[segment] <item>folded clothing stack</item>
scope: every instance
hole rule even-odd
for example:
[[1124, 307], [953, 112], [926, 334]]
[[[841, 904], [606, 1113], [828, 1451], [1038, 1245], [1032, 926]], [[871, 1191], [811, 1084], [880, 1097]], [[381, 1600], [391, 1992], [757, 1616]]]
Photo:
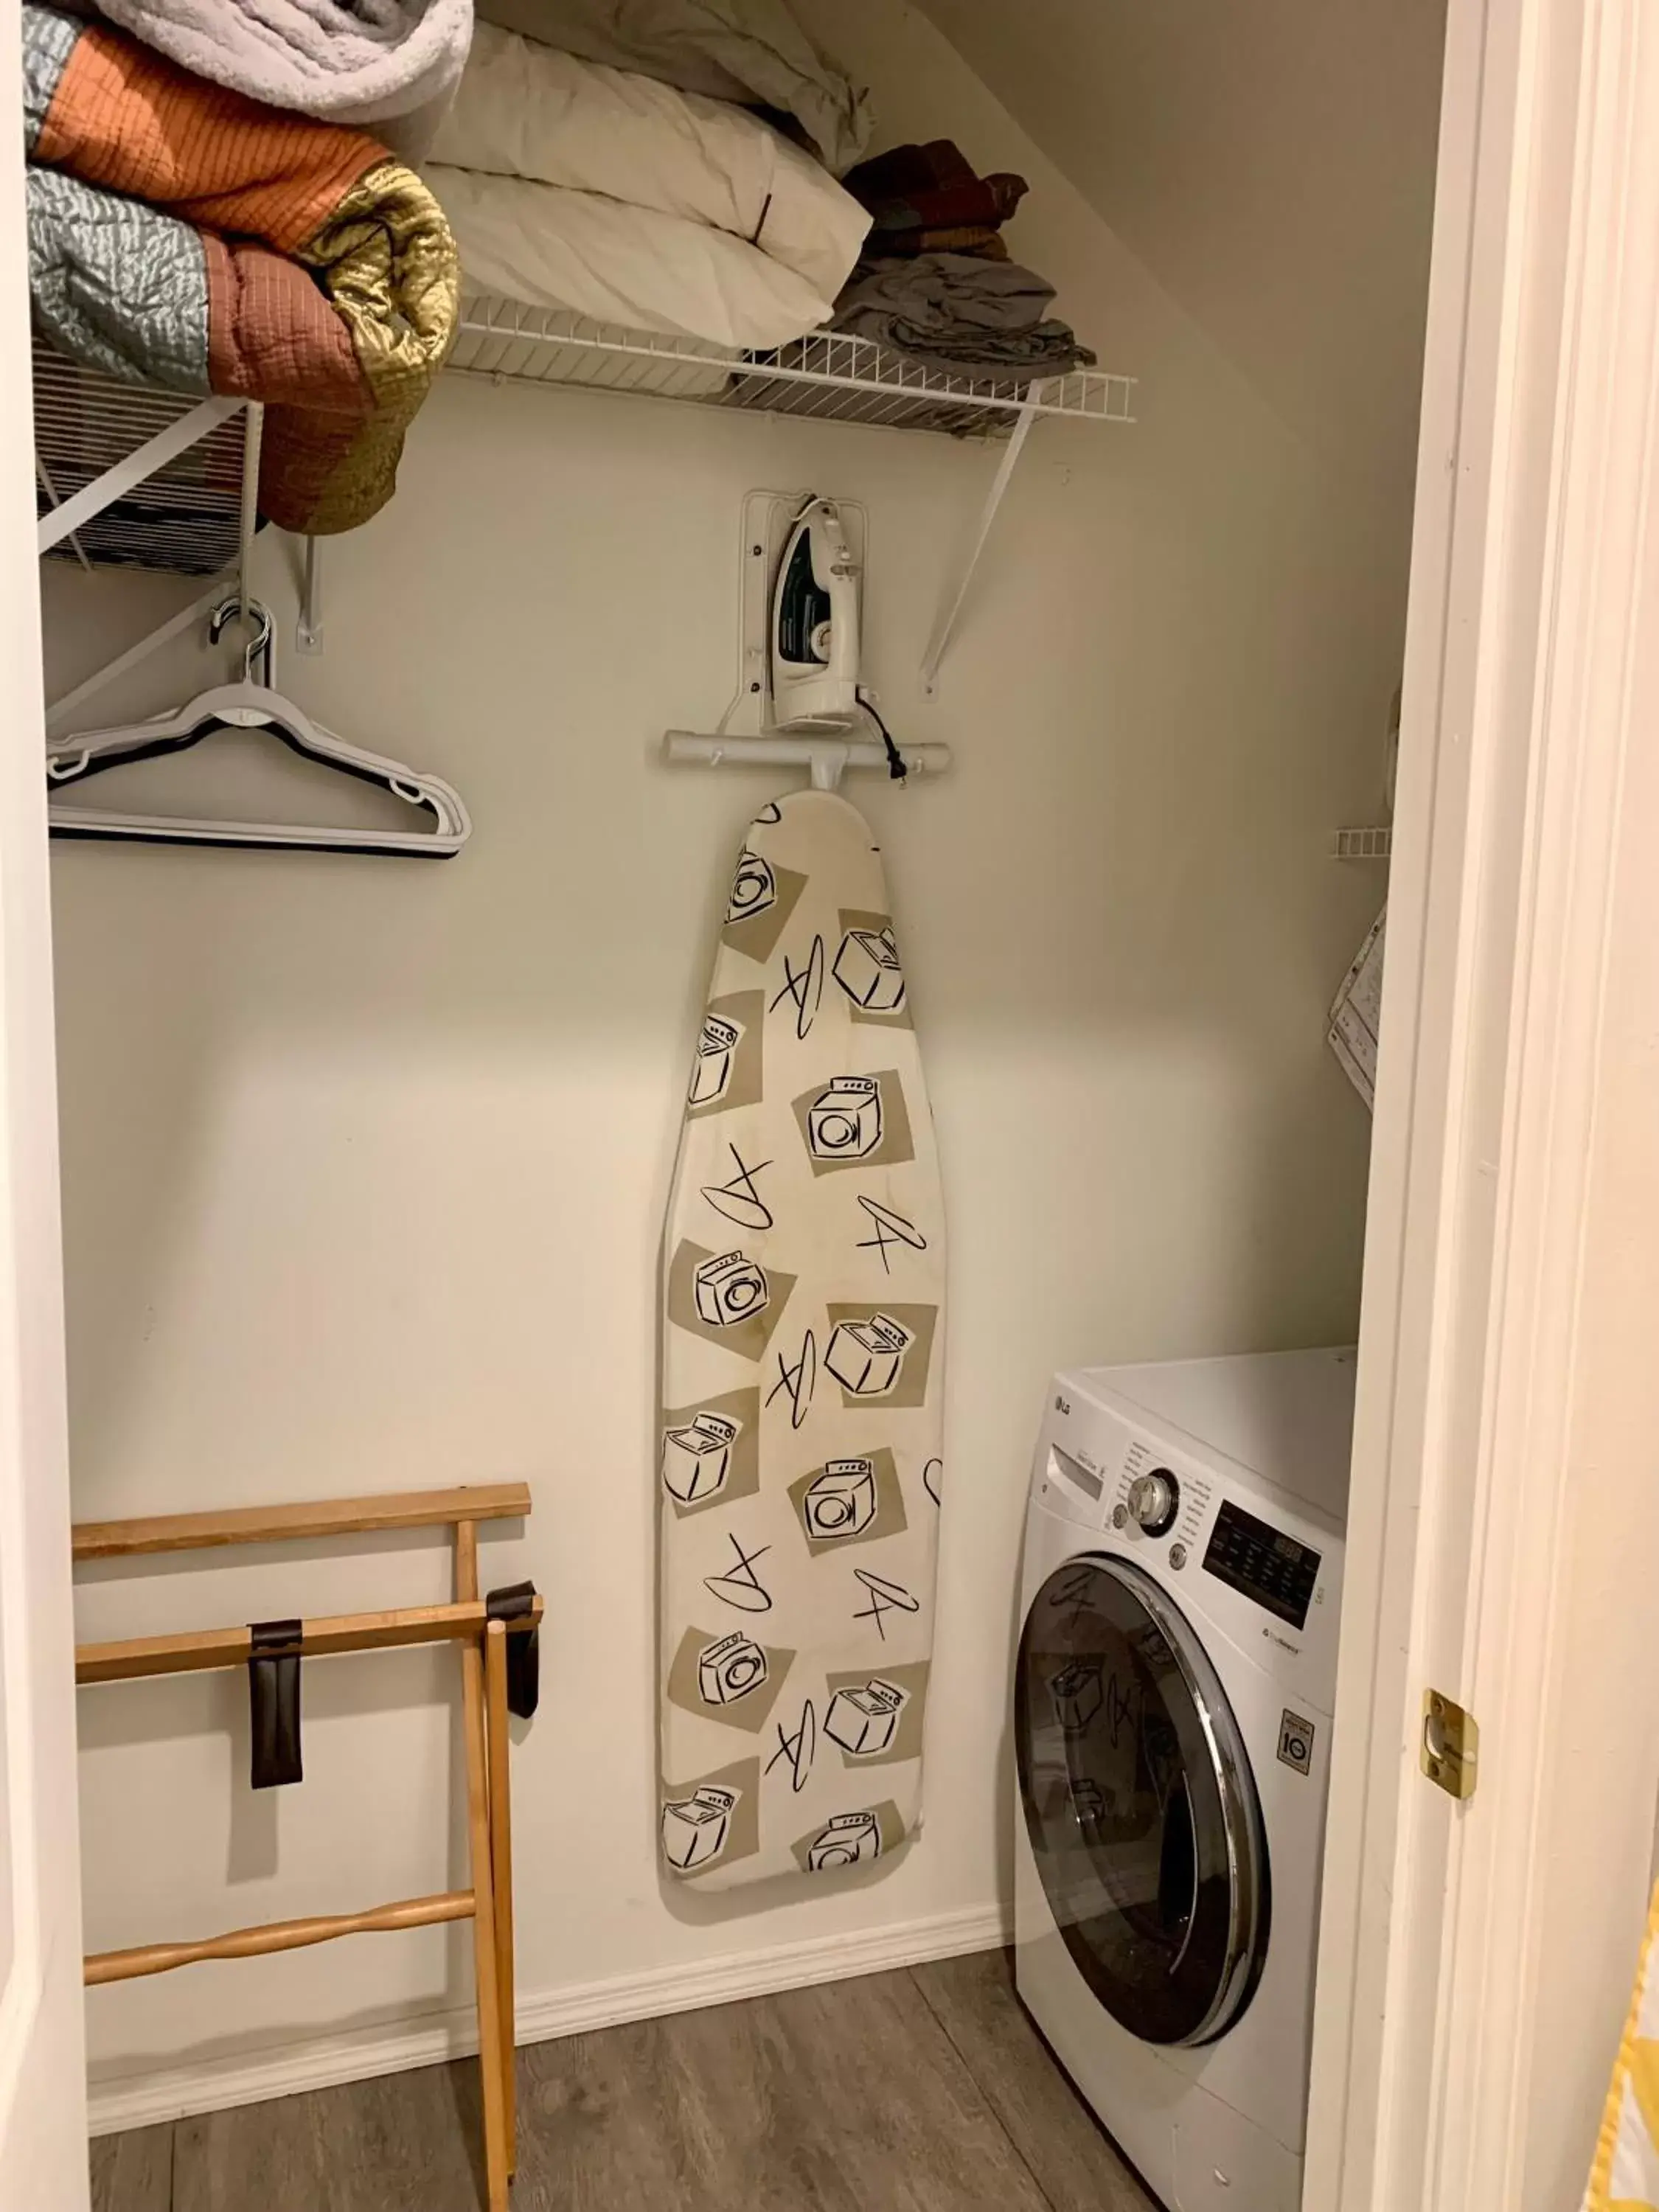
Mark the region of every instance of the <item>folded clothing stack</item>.
[[611, 325], [744, 349], [770, 347], [826, 322], [863, 246], [870, 216], [817, 159], [749, 109], [481, 22], [458, 94], [437, 133], [429, 177], [454, 229], [467, 288]]
[[[258, 501], [268, 519], [295, 532], [335, 532], [366, 521], [391, 498], [405, 434], [454, 337], [459, 293], [454, 242], [433, 194], [375, 137], [264, 102], [191, 72], [118, 30], [31, 3], [23, 8], [23, 86], [32, 297], [36, 325], [65, 353], [121, 380], [266, 403]], [[182, 42], [195, 60], [276, 84], [283, 96], [347, 106], [335, 69], [288, 68], [299, 49], [281, 49], [281, 64], [252, 66], [274, 23], [310, 25], [313, 61], [337, 30], [366, 19], [331, 0], [109, 0], [155, 48]], [[431, 53], [390, 89], [386, 69], [394, 16], [412, 32], [436, 16], [448, 22], [442, 56], [456, 58], [458, 6], [439, 0], [434, 7], [383, 7], [376, 20], [386, 35], [358, 53], [354, 88], [372, 101], [425, 99], [448, 62]]]
[[1030, 188], [1018, 174], [1000, 172], [980, 177], [953, 142], [949, 139], [904, 145], [859, 164], [844, 179], [848, 188], [872, 215], [872, 228], [866, 252], [872, 257], [913, 257], [932, 252], [964, 252], [1006, 261], [1010, 256], [1000, 233]]
[[951, 141], [900, 147], [858, 166], [845, 180], [874, 219], [864, 256], [836, 301], [833, 327], [872, 340], [906, 362], [1022, 389], [1035, 378], [1061, 374], [1093, 363], [1096, 357], [1066, 323], [1049, 314], [1055, 291], [1044, 279], [1011, 258], [1000, 230], [1029, 190], [1024, 179], [1007, 172], [980, 177]]
[[1047, 313], [1055, 296], [1052, 285], [1018, 263], [939, 252], [909, 258], [863, 261], [836, 305], [835, 327], [878, 342], [886, 349], [922, 367], [1027, 382], [1033, 377], [1061, 374], [1093, 363], [1097, 356], [1078, 341], [1071, 326]]

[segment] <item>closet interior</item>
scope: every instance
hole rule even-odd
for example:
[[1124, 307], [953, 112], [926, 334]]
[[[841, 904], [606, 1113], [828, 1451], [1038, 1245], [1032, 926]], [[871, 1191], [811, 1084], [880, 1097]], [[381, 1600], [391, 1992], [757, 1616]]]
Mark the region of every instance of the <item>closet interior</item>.
[[[1357, 1327], [1444, 8], [1116, 0], [760, 0], [634, 9], [567, 0], [430, 2], [433, 108], [288, 117], [283, 188], [191, 176], [166, 102], [201, 96], [159, 8], [102, 0], [72, 15], [28, 8], [35, 392], [76, 1522], [274, 1511], [270, 1541], [83, 1553], [76, 1615], [85, 1644], [248, 1632], [223, 1662], [83, 1691], [79, 1714], [87, 1952], [102, 1955], [362, 1913], [371, 1931], [88, 1989], [94, 2201], [112, 2212], [641, 2201], [1152, 2205], [1176, 2185], [1127, 2162], [1020, 2013], [998, 1955], [1013, 1935], [1022, 1557], [1034, 1448], [1057, 1373], [1352, 1344]], [[79, 100], [91, 39], [134, 70], [180, 172], [155, 209], [204, 352], [120, 293], [75, 194], [142, 198]], [[705, 1370], [672, 1363], [755, 1328], [760, 1449], [812, 1370], [836, 1403], [769, 1564], [710, 1502], [770, 1481]], [[510, 1769], [517, 2134], [480, 2104], [477, 1790]], [[468, 1613], [348, 1661], [276, 1638], [303, 1677], [303, 1782], [250, 1789], [258, 1624]], [[540, 1613], [540, 1709], [470, 1769], [473, 1723], [446, 1643], [486, 1666], [488, 1591], [530, 1585]], [[468, 1595], [441, 1525], [323, 1525], [330, 1504], [473, 1487], [533, 1499], [533, 1515], [459, 1522], [477, 1557]], [[821, 839], [842, 800], [871, 831], [825, 907], [810, 980], [789, 931], [844, 859]], [[817, 1335], [795, 1326], [856, 1188], [869, 1297], [827, 1275]], [[719, 20], [766, 64], [746, 87], [730, 50], [674, 79], [671, 33]], [[747, 1273], [798, 1145], [803, 1249]], [[276, 257], [304, 284], [279, 374], [262, 325]], [[1294, 2147], [1226, 2198], [1236, 2212], [1290, 2212]], [[356, 15], [342, 6], [203, 3], [204, 19]], [[811, 999], [848, 1060], [801, 1067]], [[817, 2064], [834, 2112], [790, 2104], [787, 2081]], [[712, 1162], [728, 1094], [757, 1138]], [[852, 1433], [882, 1393], [915, 1427]], [[730, 1758], [685, 1747], [720, 1707]], [[907, 1796], [926, 1710], [927, 1813]], [[927, 1224], [929, 1099], [943, 1214]], [[820, 1767], [801, 1774], [805, 1668]]]

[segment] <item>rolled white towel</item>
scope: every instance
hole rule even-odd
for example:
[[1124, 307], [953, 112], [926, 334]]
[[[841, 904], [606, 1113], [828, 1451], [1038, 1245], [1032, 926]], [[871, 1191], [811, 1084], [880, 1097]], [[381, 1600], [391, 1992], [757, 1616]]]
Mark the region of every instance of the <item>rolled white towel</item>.
[[592, 193], [718, 229], [746, 242], [804, 279], [823, 302], [832, 301], [850, 276], [871, 225], [870, 215], [817, 161], [750, 112], [627, 71], [591, 63], [489, 24], [479, 23], [466, 70], [431, 149], [434, 161], [445, 166]]
[[827, 321], [831, 306], [799, 274], [729, 233], [674, 215], [534, 179], [485, 174], [434, 164], [425, 179], [444, 207], [460, 254], [465, 289], [537, 306], [567, 309], [605, 324], [703, 340], [736, 349], [776, 347]]

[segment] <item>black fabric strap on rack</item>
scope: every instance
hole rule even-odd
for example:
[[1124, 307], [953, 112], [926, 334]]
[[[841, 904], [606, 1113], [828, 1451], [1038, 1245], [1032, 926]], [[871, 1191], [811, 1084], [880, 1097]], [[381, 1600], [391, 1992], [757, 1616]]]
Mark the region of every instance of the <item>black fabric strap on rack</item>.
[[[536, 1715], [539, 1697], [539, 1629], [532, 1629], [507, 1636], [507, 1701], [510, 1712], [526, 1722]], [[527, 1582], [489, 1592], [486, 1601], [488, 1618], [509, 1623], [525, 1617], [532, 1611], [537, 1594], [533, 1582]]]
[[248, 1662], [251, 1714], [251, 1784], [255, 1790], [289, 1785], [303, 1781], [301, 1709], [301, 1654], [304, 1622], [291, 1619], [256, 1624], [251, 1626], [252, 1651]]

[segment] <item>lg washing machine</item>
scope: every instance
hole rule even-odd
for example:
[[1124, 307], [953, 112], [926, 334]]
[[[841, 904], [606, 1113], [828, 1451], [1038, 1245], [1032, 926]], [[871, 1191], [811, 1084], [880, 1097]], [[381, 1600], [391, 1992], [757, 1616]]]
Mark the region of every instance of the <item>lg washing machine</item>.
[[1017, 1987], [1038, 2026], [1109, 2132], [1170, 2212], [1299, 2212], [1320, 1884], [1332, 1727], [1355, 1370], [1352, 1352], [1316, 1352], [1061, 1373], [1054, 1381], [1036, 1454], [1024, 1543], [1023, 1620], [1015, 1681]]

